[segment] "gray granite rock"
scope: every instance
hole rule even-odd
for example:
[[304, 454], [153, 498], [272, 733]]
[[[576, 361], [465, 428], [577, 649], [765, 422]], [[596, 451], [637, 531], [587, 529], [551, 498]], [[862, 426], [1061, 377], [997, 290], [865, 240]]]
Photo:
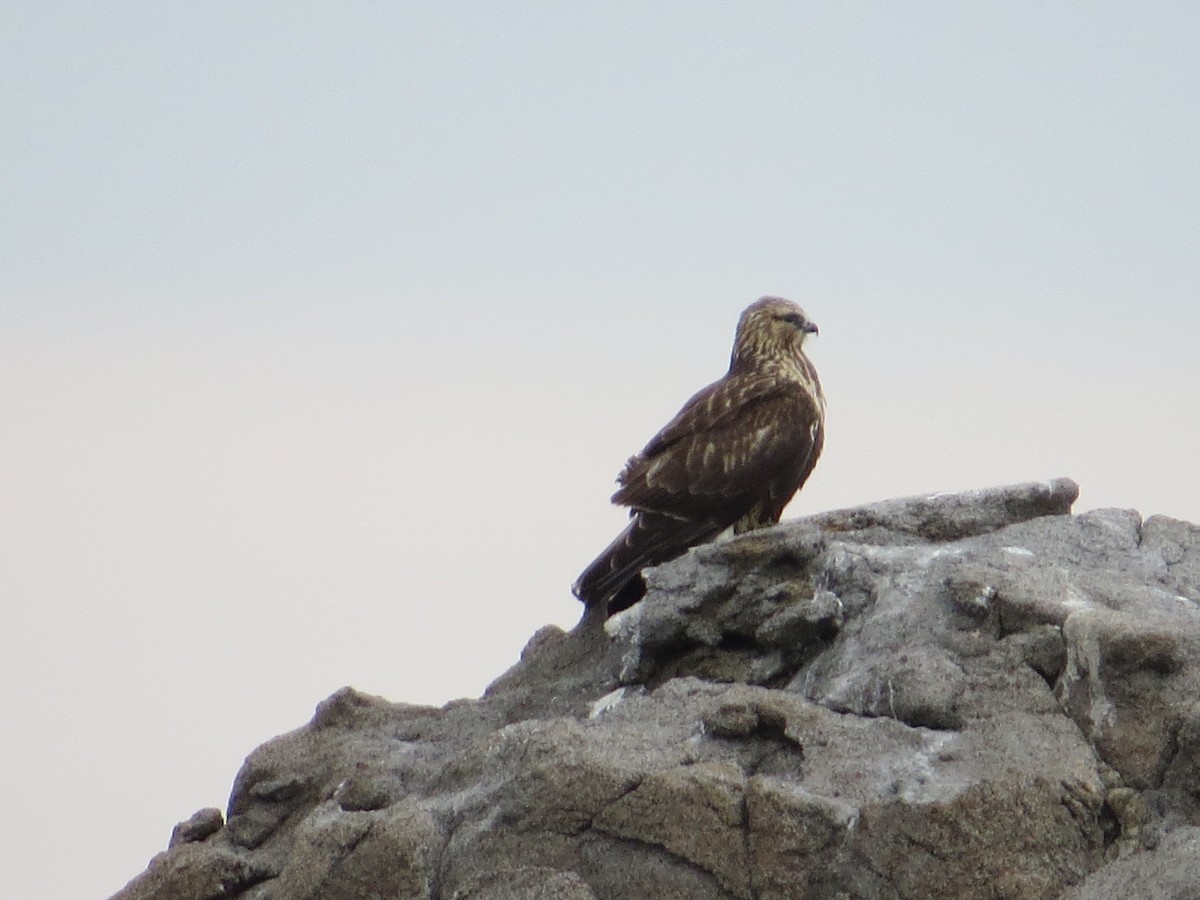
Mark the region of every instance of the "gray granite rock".
[[647, 574], [647, 598], [607, 622], [586, 621], [571, 633], [545, 628], [482, 697], [437, 709], [390, 703], [346, 688], [321, 704], [312, 722], [253, 751], [237, 778], [225, 821], [211, 809], [178, 826], [169, 849], [115, 899], [284, 898], [562, 898], [568, 900], [667, 898], [906, 898], [964, 900], [1196, 896], [1200, 792], [1200, 527], [1114, 509], [1070, 516], [1076, 486], [1062, 480], [966, 493], [904, 499], [804, 519], [703, 547]]

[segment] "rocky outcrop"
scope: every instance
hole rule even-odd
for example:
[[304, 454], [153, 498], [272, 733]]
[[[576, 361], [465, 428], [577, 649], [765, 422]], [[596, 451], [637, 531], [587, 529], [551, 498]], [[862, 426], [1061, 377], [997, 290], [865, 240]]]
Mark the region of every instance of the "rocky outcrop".
[[257, 749], [237, 776], [227, 814], [207, 809], [176, 828], [170, 847], [116, 897], [120, 900], [427, 898], [557, 898], [584, 900], [663, 898], [1171, 898], [1195, 896], [1200, 870], [1200, 527], [1115, 509], [1070, 516], [1077, 487], [1063, 480], [977, 492], [906, 499], [816, 516], [707, 546], [648, 573], [647, 599], [607, 622], [535, 634], [517, 663], [479, 699], [433, 708], [394, 704], [346, 688], [320, 704], [312, 722]]

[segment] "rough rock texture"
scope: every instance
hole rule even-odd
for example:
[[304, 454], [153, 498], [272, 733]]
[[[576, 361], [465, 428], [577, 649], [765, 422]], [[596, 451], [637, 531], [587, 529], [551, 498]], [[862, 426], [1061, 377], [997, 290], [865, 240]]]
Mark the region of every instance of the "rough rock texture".
[[252, 752], [236, 780], [226, 817], [205, 809], [176, 828], [170, 848], [115, 897], [124, 900], [367, 898], [630, 900], [649, 898], [955, 898], [1184, 898], [1200, 892], [1200, 527], [1113, 509], [1070, 516], [1077, 488], [1063, 481], [909, 499], [815, 516], [705, 547], [649, 573], [647, 598], [601, 627], [590, 622], [569, 633], [546, 627], [532, 638], [520, 661], [480, 698], [437, 709], [390, 703], [346, 688], [320, 704], [311, 723]]

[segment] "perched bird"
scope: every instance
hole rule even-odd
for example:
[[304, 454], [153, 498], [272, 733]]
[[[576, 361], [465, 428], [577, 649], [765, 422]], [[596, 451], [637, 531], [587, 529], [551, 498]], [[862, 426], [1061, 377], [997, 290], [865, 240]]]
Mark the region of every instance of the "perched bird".
[[729, 368], [725, 376], [695, 394], [641, 452], [631, 457], [617, 478], [620, 486], [611, 501], [630, 508], [630, 523], [579, 577], [571, 589], [591, 613], [606, 617], [637, 602], [646, 592], [641, 570], [677, 557], [693, 546], [711, 540], [731, 527], [735, 534], [776, 523], [787, 503], [808, 478], [823, 448], [825, 402], [816, 369], [803, 352], [804, 340], [819, 330], [796, 303], [768, 295], [751, 304], [739, 318]]

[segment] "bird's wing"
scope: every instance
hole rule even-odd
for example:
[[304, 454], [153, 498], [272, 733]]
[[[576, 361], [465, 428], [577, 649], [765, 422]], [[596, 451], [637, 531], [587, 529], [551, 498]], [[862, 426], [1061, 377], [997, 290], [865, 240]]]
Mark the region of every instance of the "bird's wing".
[[[640, 511], [633, 516], [628, 525], [580, 576], [572, 587], [574, 593], [590, 607], [601, 606], [609, 615], [639, 600], [645, 586], [639, 581], [631, 591], [629, 586], [643, 568], [675, 558], [697, 543], [712, 539], [721, 529], [704, 522], [687, 521], [677, 517]], [[625, 602], [616, 602], [615, 597], [626, 594]]]
[[820, 433], [820, 416], [816, 400], [797, 382], [768, 373], [725, 378], [698, 392], [639, 454], [630, 459], [618, 480], [621, 484], [612, 501], [636, 509], [727, 525], [741, 517], [757, 492], [784, 471], [794, 471], [813, 457], [814, 445]]

